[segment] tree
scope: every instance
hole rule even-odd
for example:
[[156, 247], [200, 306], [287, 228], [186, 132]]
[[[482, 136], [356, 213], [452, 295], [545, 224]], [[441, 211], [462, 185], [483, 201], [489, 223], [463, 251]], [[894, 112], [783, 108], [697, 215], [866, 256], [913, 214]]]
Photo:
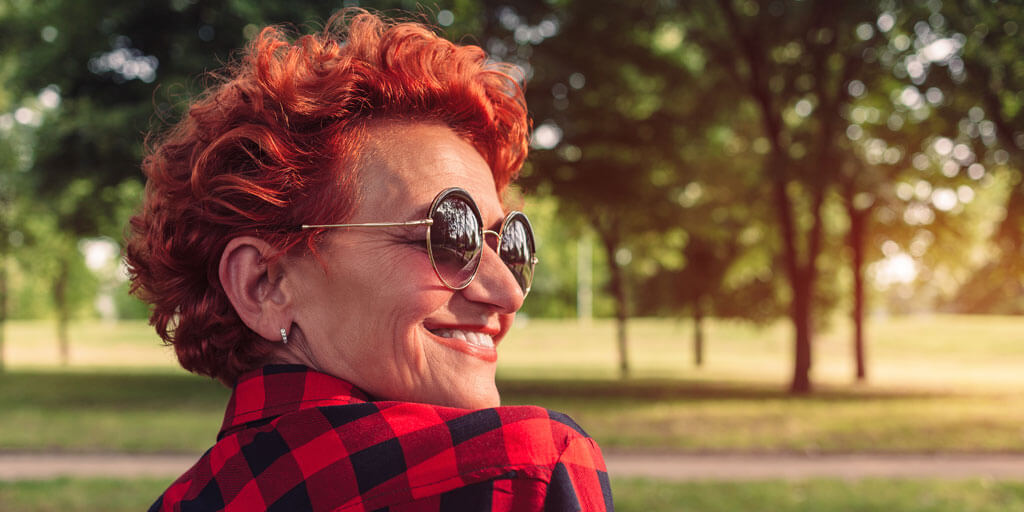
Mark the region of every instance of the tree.
[[717, 4], [720, 17], [698, 32], [714, 61], [735, 71], [735, 79], [743, 95], [757, 107], [760, 116], [765, 154], [762, 164], [762, 174], [771, 187], [771, 195], [782, 243], [781, 254], [791, 293], [790, 317], [794, 327], [794, 368], [790, 391], [804, 394], [812, 389], [811, 379], [813, 324], [820, 256], [824, 239], [823, 207], [839, 173], [840, 157], [835, 144], [841, 134], [841, 114], [850, 99], [845, 88], [858, 71], [864, 45], [855, 39], [855, 26], [876, 17], [872, 5], [860, 3], [786, 2], [761, 3], [748, 1], [719, 0]]
[[[0, 111], [18, 109], [14, 116], [6, 116], [46, 136], [11, 139], [11, 152], [31, 170], [19, 176], [16, 194], [33, 205], [31, 218], [52, 220], [52, 228], [25, 238], [28, 244], [37, 243], [35, 259], [50, 259], [51, 288], [63, 354], [67, 355], [67, 325], [73, 313], [74, 269], [81, 267], [78, 239], [103, 235], [119, 240], [126, 221], [137, 202], [142, 177], [139, 168], [145, 133], [179, 117], [200, 73], [217, 69], [263, 25], [270, 23], [321, 24], [331, 13], [313, 1], [270, 4], [245, 1], [178, 2], [154, 3], [113, 0], [85, 3], [65, 0], [37, 3], [8, 0], [0, 4], [0, 44], [5, 50], [0, 60], [7, 98], [0, 97]], [[26, 232], [24, 219], [4, 216], [0, 262], [6, 264], [9, 251], [6, 240], [10, 231]], [[8, 209], [12, 181], [6, 167], [0, 179], [0, 208]], [[0, 265], [0, 300], [6, 297], [5, 265]], [[0, 305], [0, 327], [6, 317]]]
[[[779, 315], [776, 280], [772, 271], [774, 258], [767, 238], [773, 227], [765, 222], [764, 185], [750, 169], [757, 164], [757, 156], [743, 150], [758, 134], [749, 130], [751, 113], [729, 101], [716, 105], [711, 92], [722, 86], [712, 75], [727, 76], [720, 68], [704, 68], [703, 83], [687, 87], [687, 93], [701, 100], [693, 102], [700, 106], [686, 123], [687, 133], [679, 137], [676, 168], [670, 184], [663, 185], [667, 199], [661, 203], [664, 211], [648, 220], [663, 223], [651, 238], [647, 249], [658, 268], [643, 284], [637, 307], [644, 314], [690, 314], [694, 320], [693, 349], [695, 365], [700, 366], [704, 360], [705, 337], [703, 320], [708, 317], [732, 318], [761, 323]], [[676, 49], [681, 52], [699, 51], [693, 47]]]
[[924, 87], [930, 86], [942, 91], [946, 101], [939, 113], [950, 125], [960, 127], [954, 142], [970, 148], [969, 173], [979, 178], [1005, 173], [1010, 184], [1004, 205], [1005, 215], [990, 238], [997, 256], [978, 268], [962, 285], [950, 306], [956, 310], [973, 313], [990, 312], [1017, 314], [1024, 312], [1024, 263], [1024, 183], [1021, 172], [1024, 167], [1024, 103], [1019, 94], [1024, 88], [1024, 70], [1019, 64], [1024, 45], [1020, 32], [1024, 27], [1024, 8], [1016, 3], [994, 3], [971, 0], [951, 0], [946, 2], [912, 9], [905, 22], [908, 30], [914, 30], [921, 47], [936, 52], [948, 46], [947, 74], [926, 66], [913, 78]]
[[11, 267], [20, 257], [30, 261], [34, 255], [21, 249], [25, 236], [20, 227], [29, 216], [27, 210], [31, 208], [33, 203], [24, 193], [30, 180], [29, 170], [34, 162], [30, 149], [36, 141], [36, 131], [48, 109], [42, 94], [21, 96], [15, 91], [0, 90], [0, 112], [8, 112], [0, 116], [0, 171], [0, 372], [4, 367], [4, 342], [5, 328], [11, 306], [13, 290], [10, 284]]
[[608, 269], [610, 294], [614, 297], [620, 375], [629, 375], [627, 323], [631, 313], [631, 274], [626, 267], [639, 240], [657, 226], [650, 218], [665, 197], [664, 191], [652, 186], [652, 177], [660, 169], [671, 168], [680, 124], [668, 104], [676, 91], [671, 86], [687, 77], [685, 71], [669, 58], [652, 50], [651, 35], [657, 30], [659, 3], [650, 1], [624, 3], [564, 1], [555, 8], [541, 2], [525, 2], [493, 9], [492, 24], [485, 27], [486, 46], [495, 56], [519, 64], [527, 76], [527, 100], [536, 123], [532, 159], [524, 170], [522, 182], [526, 188], [558, 197], [562, 213], [582, 219], [592, 228], [604, 251]]

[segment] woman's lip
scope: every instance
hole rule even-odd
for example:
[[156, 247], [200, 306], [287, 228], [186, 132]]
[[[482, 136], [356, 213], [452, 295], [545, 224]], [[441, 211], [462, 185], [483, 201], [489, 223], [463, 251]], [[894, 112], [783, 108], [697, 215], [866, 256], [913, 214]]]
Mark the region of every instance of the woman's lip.
[[[497, 361], [497, 352], [495, 347], [486, 347], [473, 344], [466, 341], [455, 338], [448, 338], [436, 335], [428, 329], [425, 329], [428, 335], [437, 342], [449, 348], [489, 363], [493, 363]], [[433, 329], [449, 329], [470, 330], [490, 335], [495, 338], [493, 339], [496, 347], [498, 341], [496, 336], [490, 333], [491, 330], [480, 328], [461, 328], [446, 326], [444, 327], [433, 327]]]
[[424, 323], [424, 327], [428, 330], [433, 331], [444, 329], [459, 330], [477, 332], [497, 338], [501, 332], [501, 328], [481, 325], [459, 324], [432, 324]]

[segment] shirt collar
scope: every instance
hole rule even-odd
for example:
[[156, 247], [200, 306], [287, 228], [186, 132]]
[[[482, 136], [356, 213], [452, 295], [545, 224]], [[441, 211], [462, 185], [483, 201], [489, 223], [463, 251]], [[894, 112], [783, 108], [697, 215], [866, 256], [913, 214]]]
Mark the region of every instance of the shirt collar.
[[301, 365], [270, 365], [242, 374], [237, 381], [227, 407], [218, 440], [249, 423], [272, 419], [284, 414], [316, 407], [353, 404], [371, 401], [369, 396], [348, 382]]

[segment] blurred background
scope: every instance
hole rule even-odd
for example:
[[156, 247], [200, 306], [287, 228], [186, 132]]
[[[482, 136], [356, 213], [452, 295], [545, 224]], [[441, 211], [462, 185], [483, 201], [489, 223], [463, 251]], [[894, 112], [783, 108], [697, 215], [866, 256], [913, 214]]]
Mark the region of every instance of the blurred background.
[[[540, 262], [533, 290], [502, 353], [498, 376], [507, 403], [536, 403], [568, 411], [609, 450], [698, 453], [1024, 453], [1024, 227], [1024, 6], [1011, 1], [639, 0], [260, 1], [0, 0], [0, 405], [0, 452], [200, 453], [213, 442], [227, 391], [183, 372], [146, 323], [147, 307], [129, 295], [121, 254], [124, 225], [139, 204], [144, 184], [139, 168], [147, 133], [167, 128], [237, 50], [267, 24], [286, 24], [302, 34], [319, 29], [334, 10], [355, 5], [430, 23], [451, 40], [482, 46], [494, 60], [515, 64], [534, 120], [531, 156], [518, 182], [524, 208], [538, 230]], [[943, 510], [1024, 509], [1024, 486], [1008, 482], [792, 482], [686, 485], [623, 478], [615, 489], [624, 510], [778, 510], [870, 509]], [[127, 492], [125, 508], [146, 506], [168, 481], [64, 480], [0, 485], [0, 509], [74, 509]]]

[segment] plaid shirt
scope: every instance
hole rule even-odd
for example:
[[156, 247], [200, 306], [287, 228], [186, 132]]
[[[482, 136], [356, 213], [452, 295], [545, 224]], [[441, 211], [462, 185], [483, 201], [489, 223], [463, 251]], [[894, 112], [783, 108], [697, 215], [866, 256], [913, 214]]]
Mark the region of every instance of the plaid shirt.
[[150, 511], [266, 510], [409, 511], [601, 511], [613, 509], [608, 476], [599, 447], [567, 416], [538, 407], [521, 406], [468, 410], [405, 402], [375, 401], [347, 382], [297, 365], [274, 365], [240, 376], [229, 403], [218, 441], [154, 503]]

